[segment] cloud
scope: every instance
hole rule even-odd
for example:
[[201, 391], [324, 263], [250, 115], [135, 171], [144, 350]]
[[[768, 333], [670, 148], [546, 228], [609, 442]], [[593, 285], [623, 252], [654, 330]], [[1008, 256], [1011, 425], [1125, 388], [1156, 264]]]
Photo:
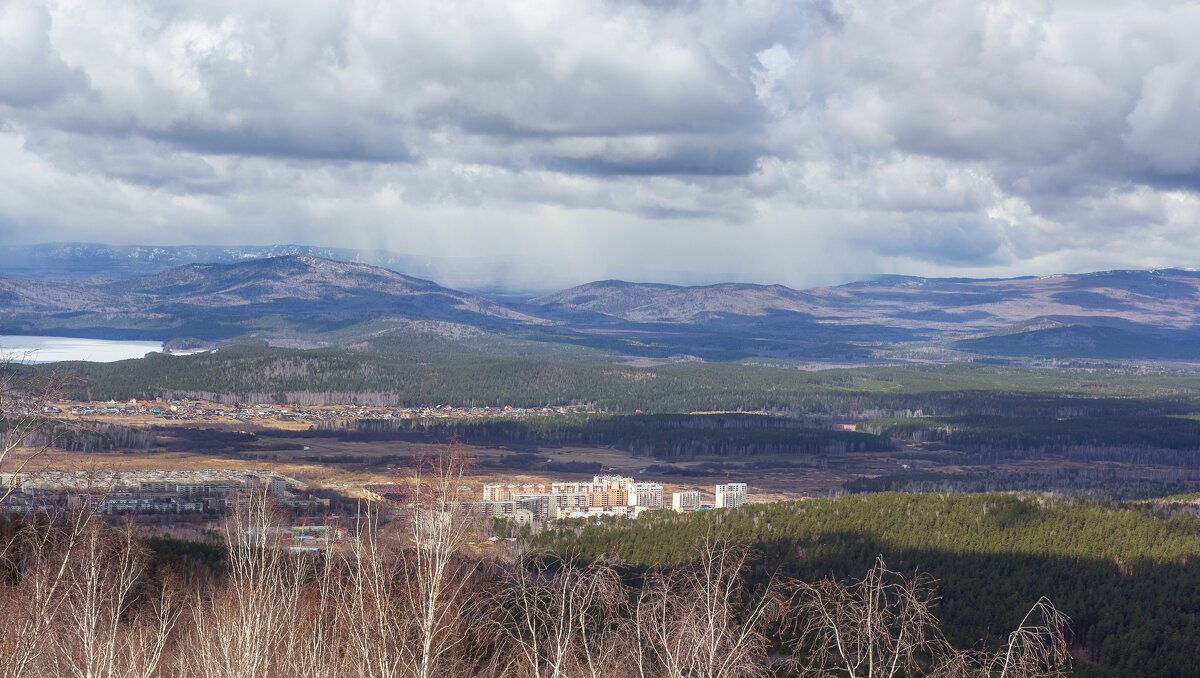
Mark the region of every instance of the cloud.
[[871, 272], [980, 274], [1043, 273], [1100, 266], [1197, 265], [1181, 258], [1200, 249], [1200, 45], [1192, 35], [1200, 17], [1197, 3], [1072, 0], [874, 0], [625, 2], [596, 0], [567, 3], [425, 1], [135, 3], [119, 0], [0, 0], [0, 237], [7, 241], [94, 240], [130, 243], [287, 242], [378, 247], [432, 255], [499, 255], [518, 263], [503, 274], [566, 284], [586, 277], [731, 278], [813, 285]]
[[1135, 153], [1145, 158], [1153, 169], [1163, 173], [1179, 175], [1200, 175], [1200, 135], [1196, 135], [1197, 117], [1200, 112], [1200, 82], [1195, 77], [1200, 71], [1200, 61], [1189, 64], [1178, 62], [1156, 67], [1146, 76], [1142, 92], [1137, 104], [1127, 117], [1129, 130], [1125, 137], [1126, 145]]
[[51, 19], [47, 10], [35, 4], [17, 1], [0, 5], [0, 102], [11, 107], [28, 107], [49, 103], [83, 84], [81, 75], [67, 66], [50, 43], [49, 34]]

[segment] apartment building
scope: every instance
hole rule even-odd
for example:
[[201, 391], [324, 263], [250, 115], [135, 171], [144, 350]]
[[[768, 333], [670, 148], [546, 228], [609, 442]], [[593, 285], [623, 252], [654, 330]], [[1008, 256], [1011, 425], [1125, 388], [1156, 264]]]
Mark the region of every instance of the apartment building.
[[627, 488], [629, 506], [639, 506], [654, 510], [658, 510], [664, 508], [663, 493], [663, 488], [660, 483], [652, 482], [641, 482], [637, 483], [630, 483]]
[[730, 483], [716, 485], [715, 490], [715, 508], [719, 509], [724, 508], [736, 508], [744, 505], [747, 501], [747, 485], [744, 483]]
[[537, 494], [546, 493], [545, 484], [500, 484], [485, 484], [483, 487], [483, 501], [513, 501], [516, 494]]
[[512, 517], [515, 513], [517, 509], [517, 503], [513, 501], [498, 501], [486, 500], [478, 503], [478, 509], [479, 515], [487, 517]]
[[556, 482], [551, 484], [551, 493], [588, 493], [603, 492], [612, 489], [628, 489], [627, 485], [633, 483], [632, 479], [614, 475], [594, 475], [592, 481], [578, 481]]
[[698, 509], [701, 504], [701, 500], [700, 491], [692, 491], [672, 492], [672, 509], [677, 512], [692, 512]]
[[[537, 484], [520, 485], [497, 483], [485, 484], [483, 488], [483, 501], [478, 504], [479, 515], [512, 515], [509, 511], [528, 511], [534, 520], [550, 520], [568, 516], [587, 515], [612, 515], [635, 516], [646, 510], [658, 510], [664, 508], [664, 492], [661, 484], [654, 482], [635, 482], [633, 478], [615, 475], [594, 475], [591, 481], [565, 481], [551, 483], [548, 492], [545, 485]], [[513, 509], [509, 507], [505, 502], [512, 502]]]

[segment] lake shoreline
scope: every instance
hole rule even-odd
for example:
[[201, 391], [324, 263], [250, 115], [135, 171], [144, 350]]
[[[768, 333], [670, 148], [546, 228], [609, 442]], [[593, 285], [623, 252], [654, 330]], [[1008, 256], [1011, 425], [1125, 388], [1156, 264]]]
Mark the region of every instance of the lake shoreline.
[[115, 340], [35, 335], [2, 335], [0, 339], [0, 359], [17, 362], [36, 364], [77, 361], [90, 362], [113, 362], [141, 358], [151, 352], [164, 352], [164, 343], [155, 341]]

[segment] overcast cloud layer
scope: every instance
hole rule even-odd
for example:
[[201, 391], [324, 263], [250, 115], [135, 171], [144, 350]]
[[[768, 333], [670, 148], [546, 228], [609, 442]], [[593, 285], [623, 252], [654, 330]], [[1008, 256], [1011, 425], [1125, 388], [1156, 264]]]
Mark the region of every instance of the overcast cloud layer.
[[574, 282], [603, 277], [709, 280], [728, 278], [811, 286], [869, 272], [995, 275], [1200, 264], [1200, 2], [1094, 0], [741, 2], [504, 1], [140, 2], [0, 0], [0, 240], [9, 244], [59, 240], [165, 244], [256, 244], [292, 242], [450, 256], [502, 256], [523, 262], [512, 284]]

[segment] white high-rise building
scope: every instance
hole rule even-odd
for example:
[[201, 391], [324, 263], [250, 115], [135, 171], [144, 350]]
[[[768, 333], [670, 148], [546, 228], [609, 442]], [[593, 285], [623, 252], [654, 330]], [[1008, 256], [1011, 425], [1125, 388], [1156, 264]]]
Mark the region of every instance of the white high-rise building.
[[672, 492], [672, 509], [677, 512], [691, 512], [697, 510], [700, 505], [700, 491], [692, 491]]
[[660, 483], [650, 482], [631, 483], [627, 486], [629, 506], [639, 506], [654, 510], [662, 509], [664, 505], [663, 498], [663, 488]]
[[725, 484], [716, 485], [715, 490], [715, 508], [719, 509], [724, 508], [736, 508], [744, 505], [747, 501], [747, 485], [744, 483], [729, 483]]
[[509, 501], [513, 500], [515, 494], [544, 493], [546, 487], [542, 484], [505, 484], [494, 483], [483, 485], [483, 501]]
[[615, 488], [627, 489], [634, 481], [630, 478], [612, 475], [595, 475], [591, 482], [582, 481], [556, 482], [551, 484], [551, 493], [582, 493], [603, 492]]

